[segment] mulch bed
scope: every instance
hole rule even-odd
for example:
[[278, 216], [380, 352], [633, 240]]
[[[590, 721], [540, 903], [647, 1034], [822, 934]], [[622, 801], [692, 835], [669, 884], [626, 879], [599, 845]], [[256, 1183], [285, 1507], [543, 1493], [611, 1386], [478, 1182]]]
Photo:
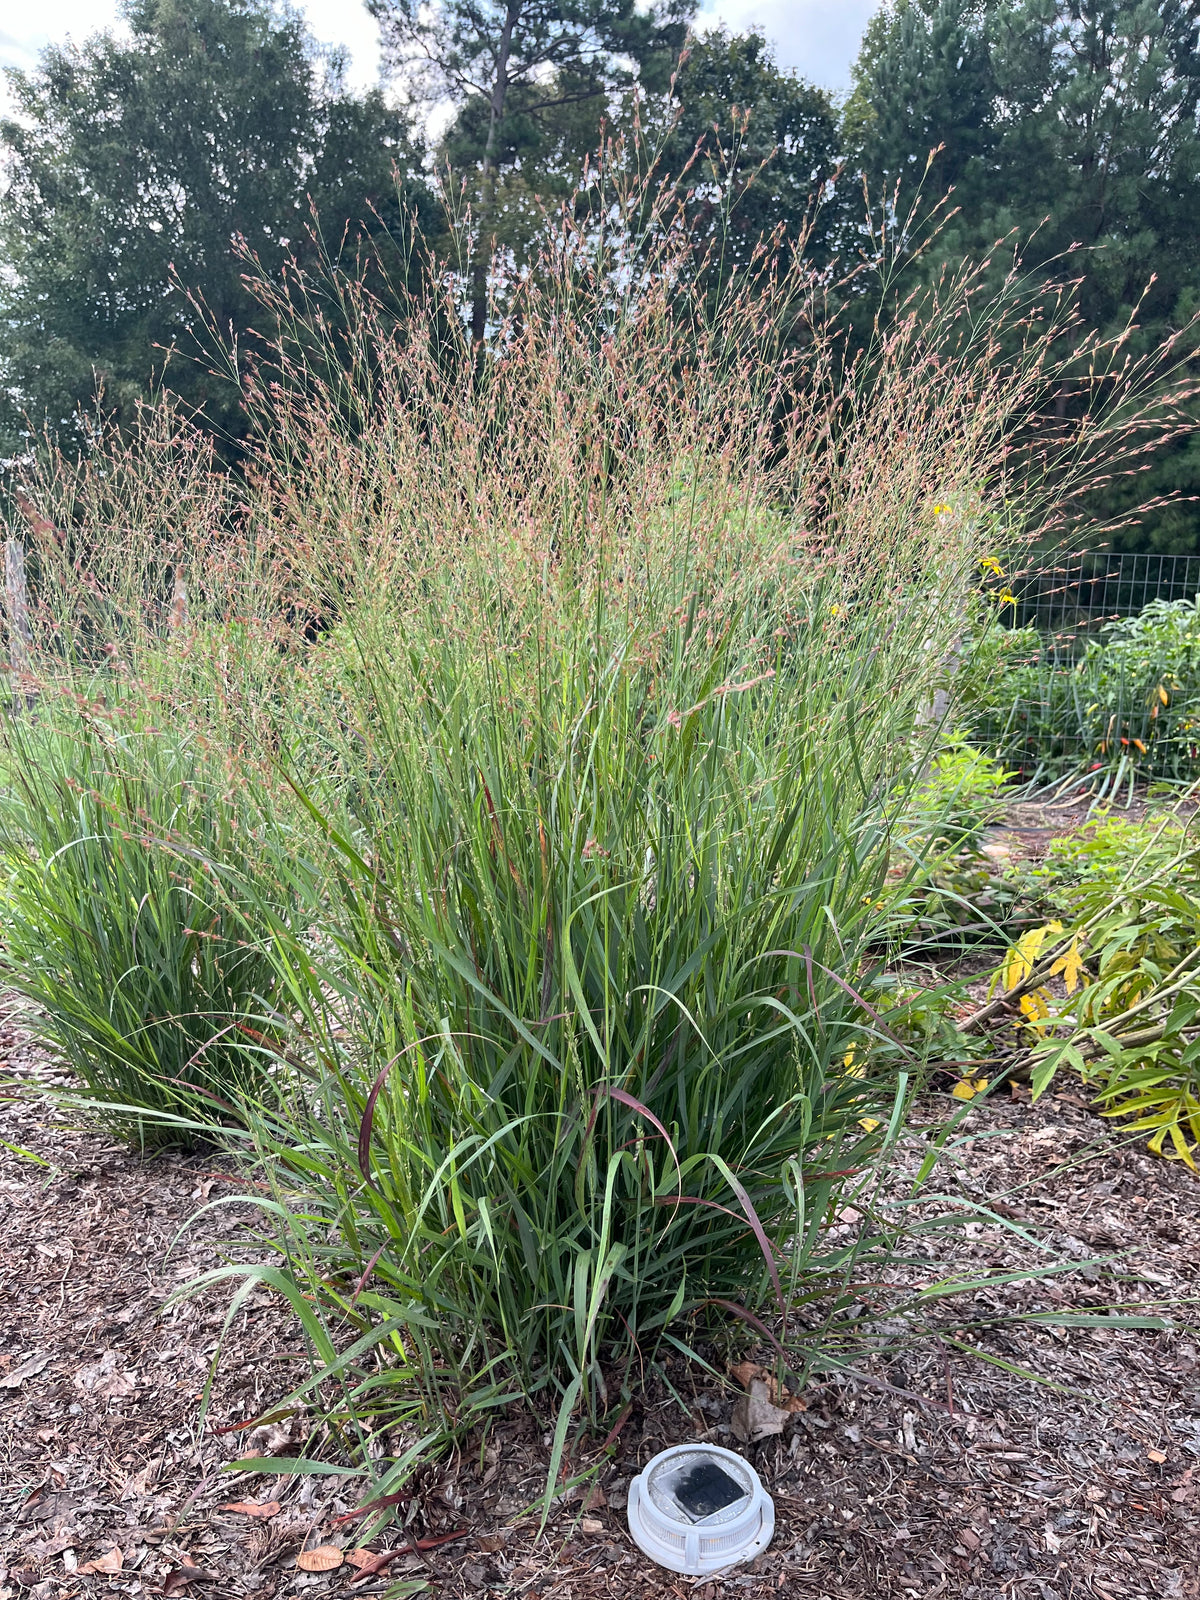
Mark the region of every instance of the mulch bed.
[[[1083, 1600], [1196, 1600], [1200, 1595], [1200, 1360], [1195, 1333], [1052, 1327], [1013, 1319], [1025, 1312], [1125, 1303], [1170, 1310], [1185, 1329], [1197, 1303], [1200, 1179], [1128, 1142], [1068, 1093], [1033, 1105], [1007, 1091], [973, 1103], [960, 1133], [969, 1138], [943, 1165], [942, 1190], [960, 1203], [995, 1204], [1012, 1228], [985, 1217], [929, 1244], [930, 1260], [897, 1269], [896, 1280], [931, 1281], [945, 1272], [1017, 1271], [1047, 1259], [1017, 1228], [1051, 1246], [1048, 1260], [1079, 1265], [1047, 1279], [989, 1285], [932, 1313], [924, 1327], [862, 1340], [850, 1374], [814, 1385], [781, 1434], [741, 1447], [729, 1429], [737, 1393], [694, 1370], [673, 1374], [686, 1407], [655, 1383], [640, 1396], [594, 1489], [557, 1504], [544, 1532], [526, 1512], [543, 1487], [549, 1436], [517, 1414], [479, 1445], [422, 1473], [410, 1533], [418, 1545], [465, 1529], [463, 1538], [415, 1550], [394, 1528], [385, 1536], [400, 1553], [377, 1576], [301, 1571], [297, 1554], [325, 1544], [352, 1549], [357, 1523], [334, 1521], [362, 1499], [354, 1481], [223, 1471], [256, 1435], [214, 1429], [260, 1417], [308, 1371], [295, 1324], [277, 1298], [258, 1292], [227, 1333], [205, 1428], [197, 1416], [229, 1301], [228, 1289], [164, 1309], [170, 1291], [224, 1260], [255, 1219], [249, 1203], [201, 1209], [239, 1192], [211, 1156], [138, 1158], [97, 1132], [64, 1127], [42, 1091], [48, 1072], [10, 1012], [0, 1026], [0, 1075], [16, 1084], [0, 1111], [0, 1138], [41, 1158], [0, 1150], [0, 1600], [74, 1600], [100, 1593], [270, 1600], [278, 1594], [496, 1596], [565, 1600], [784, 1595], [845, 1600]], [[701, 1436], [745, 1451], [776, 1500], [777, 1535], [753, 1567], [712, 1581], [677, 1578], [644, 1560], [624, 1528], [628, 1480], [656, 1449]], [[995, 1321], [966, 1339], [998, 1366], [952, 1344], [969, 1318]], [[293, 1438], [258, 1436], [262, 1447], [295, 1455], [305, 1441]], [[962, 1109], [947, 1097], [935, 1097], [931, 1117]], [[263, 1516], [228, 1508], [239, 1501], [267, 1509]], [[1036, 1383], [1007, 1367], [1026, 1368], [1057, 1387]]]

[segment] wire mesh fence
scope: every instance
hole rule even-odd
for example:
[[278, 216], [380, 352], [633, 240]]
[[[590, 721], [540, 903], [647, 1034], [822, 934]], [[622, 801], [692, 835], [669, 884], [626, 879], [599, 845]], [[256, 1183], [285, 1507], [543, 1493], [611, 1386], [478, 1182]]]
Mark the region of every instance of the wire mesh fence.
[[1010, 588], [1017, 601], [1004, 620], [1013, 629], [1035, 628], [1042, 639], [1042, 649], [1073, 659], [1108, 625], [1139, 614], [1155, 601], [1193, 601], [1200, 591], [1200, 556], [1090, 551], [1035, 558], [1010, 574]]
[[1093, 774], [1097, 789], [1112, 794], [1148, 782], [1189, 783], [1200, 777], [1200, 555], [1075, 552], [1030, 561], [1005, 577], [1011, 598], [1002, 608], [1002, 626], [986, 632], [967, 661], [963, 700], [971, 737], [1026, 780], [1047, 782], [1078, 774]]

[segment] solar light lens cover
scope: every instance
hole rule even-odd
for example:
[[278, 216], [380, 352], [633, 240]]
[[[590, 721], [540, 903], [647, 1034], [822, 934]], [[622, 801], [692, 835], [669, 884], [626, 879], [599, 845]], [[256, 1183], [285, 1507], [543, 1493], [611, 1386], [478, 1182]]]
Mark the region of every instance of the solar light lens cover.
[[642, 1551], [661, 1566], [687, 1575], [701, 1576], [752, 1560], [768, 1546], [774, 1530], [774, 1507], [752, 1466], [735, 1452], [716, 1446], [683, 1444], [657, 1454], [629, 1485], [628, 1518], [631, 1535]]

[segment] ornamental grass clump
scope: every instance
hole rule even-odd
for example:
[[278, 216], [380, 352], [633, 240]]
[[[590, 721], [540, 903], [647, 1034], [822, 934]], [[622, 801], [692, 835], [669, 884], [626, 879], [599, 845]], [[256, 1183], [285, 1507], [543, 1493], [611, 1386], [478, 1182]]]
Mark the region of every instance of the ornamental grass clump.
[[186, 737], [165, 736], [127, 713], [81, 701], [69, 719], [18, 722], [9, 729], [7, 790], [0, 808], [4, 871], [0, 894], [4, 931], [0, 968], [5, 983], [32, 1004], [31, 1024], [74, 1072], [106, 1124], [140, 1144], [192, 1144], [209, 1127], [238, 1116], [238, 1105], [263, 1073], [265, 1063], [247, 1050], [239, 1026], [269, 1002], [275, 981], [271, 962], [246, 936], [234, 891], [247, 877], [238, 798]]
[[[71, 617], [121, 664], [121, 694], [142, 697], [164, 739], [186, 724], [237, 776], [237, 850], [216, 832], [188, 841], [241, 941], [270, 971], [255, 980], [257, 1019], [234, 1031], [267, 1077], [241, 1093], [242, 1148], [259, 1164], [279, 1265], [224, 1271], [267, 1280], [290, 1299], [322, 1365], [307, 1386], [350, 1426], [369, 1413], [404, 1441], [457, 1429], [520, 1394], [557, 1419], [551, 1481], [572, 1428], [612, 1409], [665, 1342], [684, 1346], [707, 1321], [737, 1317], [786, 1350], [827, 1304], [852, 1296], [856, 1246], [824, 1244], [828, 1219], [883, 1172], [921, 1065], [868, 994], [901, 936], [886, 911], [893, 837], [938, 731], [929, 713], [961, 631], [962, 597], [1000, 523], [1043, 526], [1147, 420], [1127, 369], [1061, 438], [1012, 446], [1076, 349], [1014, 277], [987, 320], [969, 272], [905, 309], [856, 356], [824, 312], [827, 287], [796, 256], [785, 274], [763, 252], [748, 272], [717, 282], [667, 216], [603, 194], [590, 220], [568, 216], [484, 349], [466, 336], [451, 282], [393, 309], [344, 272], [257, 286], [278, 340], [237, 371], [251, 428], [237, 489], [178, 492], [161, 559], [195, 572], [187, 624], [166, 621], [165, 579], [142, 608], [109, 607], [47, 541], [43, 583], [57, 585], [43, 660]], [[45, 474], [30, 487], [48, 527], [65, 522], [63, 475]]]

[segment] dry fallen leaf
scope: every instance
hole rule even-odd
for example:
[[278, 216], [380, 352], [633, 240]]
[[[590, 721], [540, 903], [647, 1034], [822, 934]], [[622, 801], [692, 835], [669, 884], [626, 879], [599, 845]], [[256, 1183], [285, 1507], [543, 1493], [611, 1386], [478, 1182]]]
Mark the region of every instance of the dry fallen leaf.
[[375, 1559], [376, 1553], [366, 1548], [357, 1547], [345, 1552], [345, 1561], [356, 1568], [360, 1568], [368, 1564]]
[[297, 1558], [297, 1566], [303, 1570], [313, 1572], [322, 1572], [331, 1571], [341, 1566], [344, 1560], [343, 1552], [339, 1547], [331, 1545], [322, 1545], [311, 1550], [301, 1551]]
[[78, 1575], [107, 1574], [116, 1574], [122, 1570], [124, 1559], [123, 1553], [119, 1547], [115, 1547], [103, 1555], [78, 1567]]
[[120, 1494], [121, 1500], [143, 1498], [148, 1494], [150, 1481], [155, 1471], [154, 1463], [150, 1463], [142, 1469], [139, 1473], [128, 1476]]
[[1168, 1458], [1166, 1453], [1157, 1449], [1149, 1449], [1147, 1452], [1147, 1457], [1150, 1462], [1157, 1464], [1164, 1464]]
[[28, 1378], [37, 1375], [47, 1366], [51, 1358], [49, 1354], [33, 1355], [0, 1378], [0, 1388], [17, 1388]]
[[99, 1399], [123, 1398], [133, 1394], [136, 1388], [135, 1374], [118, 1370], [118, 1364], [121, 1359], [119, 1352], [110, 1349], [104, 1352], [99, 1362], [82, 1368], [74, 1376], [74, 1386], [84, 1393], [90, 1393]]
[[279, 1514], [282, 1505], [277, 1501], [260, 1502], [243, 1501], [222, 1504], [221, 1509], [238, 1513], [260, 1520], [268, 1520]]
[[277, 1416], [270, 1421], [257, 1424], [247, 1433], [241, 1449], [244, 1457], [249, 1458], [281, 1454], [299, 1445], [306, 1436], [307, 1426], [304, 1413], [300, 1409], [281, 1418]]
[[607, 1499], [602, 1489], [596, 1483], [589, 1487], [584, 1500], [583, 1507], [584, 1512], [591, 1512], [603, 1508], [607, 1505]]
[[218, 1575], [210, 1570], [190, 1565], [185, 1565], [170, 1570], [164, 1578], [162, 1593], [166, 1596], [176, 1596], [182, 1593], [188, 1584], [195, 1582], [208, 1582], [217, 1581]]
[[806, 1403], [785, 1387], [781, 1387], [775, 1376], [759, 1365], [748, 1360], [728, 1367], [729, 1374], [746, 1389], [752, 1391], [754, 1383], [765, 1384], [766, 1388], [765, 1396], [771, 1404], [793, 1414], [807, 1409]]
[[730, 1421], [733, 1433], [742, 1443], [751, 1444], [770, 1436], [782, 1433], [788, 1413], [771, 1402], [767, 1382], [754, 1378], [749, 1385], [749, 1393], [741, 1397], [734, 1406]]
[[352, 1581], [357, 1582], [380, 1574], [393, 1562], [402, 1556], [407, 1557], [413, 1553], [407, 1548], [400, 1548], [376, 1553], [360, 1548], [353, 1552], [354, 1557], [361, 1558], [352, 1562], [358, 1569]]

